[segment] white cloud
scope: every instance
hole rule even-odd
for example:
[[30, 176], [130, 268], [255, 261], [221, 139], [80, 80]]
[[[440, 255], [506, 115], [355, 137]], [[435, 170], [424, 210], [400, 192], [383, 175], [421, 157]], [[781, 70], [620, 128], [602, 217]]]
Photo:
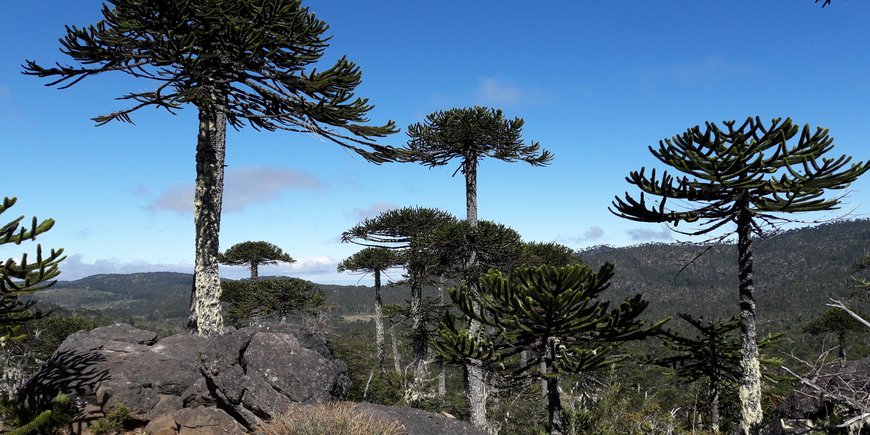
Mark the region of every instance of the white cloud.
[[[228, 212], [239, 211], [253, 204], [264, 203], [280, 198], [283, 193], [289, 190], [316, 190], [324, 187], [323, 183], [313, 175], [292, 169], [260, 166], [230, 167], [225, 174], [223, 205], [222, 210]], [[184, 183], [171, 186], [163, 192], [145, 208], [151, 211], [172, 211], [185, 214], [193, 212], [193, 198], [195, 189], [192, 183]], [[146, 189], [138, 189], [134, 194], [139, 195], [148, 193]]]
[[652, 229], [642, 228], [629, 229], [627, 232], [633, 241], [651, 241], [655, 240], [668, 241], [673, 239], [671, 231], [666, 226], [657, 231]]
[[526, 97], [524, 91], [514, 84], [506, 80], [493, 78], [480, 78], [478, 86], [475, 92], [475, 97], [485, 104], [498, 106], [511, 105], [516, 105], [523, 101]]
[[194, 265], [182, 262], [173, 264], [167, 263], [151, 263], [144, 261], [123, 261], [116, 258], [95, 260], [91, 263], [86, 263], [81, 255], [78, 254], [70, 256], [59, 265], [62, 273], [59, 278], [64, 281], [75, 280], [89, 276], [99, 274], [124, 274], [146, 272], [167, 272], [193, 273]]
[[558, 239], [563, 242], [567, 243], [576, 244], [584, 242], [593, 241], [601, 239], [604, 235], [604, 230], [599, 226], [591, 226], [579, 236], [558, 237]]
[[758, 75], [761, 70], [751, 65], [742, 63], [715, 56], [709, 56], [702, 59], [675, 65], [670, 67], [654, 70], [649, 73], [650, 77], [655, 79], [662, 78], [676, 81], [684, 84], [705, 81], [747, 77]]
[[[195, 266], [189, 262], [167, 263], [152, 263], [144, 260], [126, 261], [115, 258], [107, 259], [97, 259], [92, 262], [86, 262], [80, 254], [69, 256], [60, 266], [62, 273], [58, 279], [65, 281], [71, 281], [98, 274], [126, 274], [148, 272], [175, 272], [192, 274]], [[337, 262], [328, 256], [314, 256], [297, 259], [297, 263], [260, 266], [259, 271], [262, 276], [293, 276], [319, 283], [340, 282], [350, 282], [351, 278], [347, 274], [337, 274]], [[220, 265], [221, 277], [234, 279], [249, 277], [249, 270], [243, 266], [232, 266]]]
[[354, 208], [350, 213], [356, 220], [361, 221], [367, 218], [375, 217], [376, 216], [383, 212], [394, 209], [399, 208], [398, 205], [388, 202], [376, 202], [365, 208]]

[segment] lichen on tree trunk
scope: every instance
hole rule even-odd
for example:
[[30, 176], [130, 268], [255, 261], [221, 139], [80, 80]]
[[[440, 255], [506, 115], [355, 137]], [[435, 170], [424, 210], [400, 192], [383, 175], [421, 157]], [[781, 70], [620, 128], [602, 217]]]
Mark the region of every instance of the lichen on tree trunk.
[[761, 379], [758, 349], [756, 339], [756, 306], [754, 296], [753, 271], [753, 261], [751, 237], [752, 221], [751, 213], [748, 208], [748, 198], [743, 198], [736, 204], [740, 209], [737, 225], [738, 239], [739, 286], [740, 305], [741, 367], [742, 377], [739, 389], [739, 396], [741, 408], [741, 418], [739, 431], [743, 434], [757, 434], [763, 418], [763, 413], [761, 405]]
[[[466, 394], [469, 403], [470, 421], [475, 427], [485, 430], [489, 430], [486, 414], [486, 404], [487, 396], [484, 371], [481, 362], [473, 359], [467, 366], [467, 372], [468, 376]], [[464, 156], [464, 173], [466, 181], [466, 220], [473, 232], [478, 226], [477, 193], [477, 156], [472, 154]], [[478, 261], [477, 254], [474, 249], [470, 249], [468, 263], [465, 267], [468, 271], [466, 278], [466, 286], [471, 292], [479, 293], [479, 285], [475, 272]], [[472, 319], [469, 326], [470, 333], [475, 334], [481, 327], [479, 322]], [[475, 311], [479, 308], [475, 306]]]
[[376, 340], [376, 346], [378, 366], [381, 374], [385, 374], [387, 369], [386, 365], [384, 327], [383, 322], [383, 304], [380, 290], [381, 288], [381, 271], [376, 269], [374, 272], [375, 286], [375, 318]]
[[222, 202], [226, 138], [226, 116], [222, 108], [218, 106], [199, 107], [199, 128], [196, 152], [196, 181], [194, 201], [195, 243], [195, 259], [194, 280], [188, 320], [188, 330], [203, 335], [223, 332], [223, 323], [220, 300], [221, 292], [218, 259], [220, 222]]

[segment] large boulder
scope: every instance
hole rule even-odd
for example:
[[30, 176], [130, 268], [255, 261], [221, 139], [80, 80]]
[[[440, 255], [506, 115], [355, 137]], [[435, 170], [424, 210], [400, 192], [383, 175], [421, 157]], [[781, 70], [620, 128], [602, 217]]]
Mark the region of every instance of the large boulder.
[[32, 409], [41, 408], [59, 393], [70, 395], [80, 406], [95, 405], [107, 411], [121, 404], [127, 407], [132, 417], [144, 423], [164, 417], [159, 423], [180, 431], [230, 419], [247, 428], [286, 410], [289, 404], [336, 400], [341, 398], [349, 385], [345, 364], [335, 357], [328, 342], [298, 326], [286, 324], [246, 328], [207, 338], [181, 333], [158, 341], [156, 334], [123, 324], [72, 334], [25, 384], [19, 392], [19, 400]]

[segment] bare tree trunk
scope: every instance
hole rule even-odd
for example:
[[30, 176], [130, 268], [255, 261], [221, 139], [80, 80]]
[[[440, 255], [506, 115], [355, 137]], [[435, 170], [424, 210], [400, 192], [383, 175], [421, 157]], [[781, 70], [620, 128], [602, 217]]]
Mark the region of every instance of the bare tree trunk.
[[387, 369], [386, 367], [385, 346], [383, 316], [383, 304], [381, 296], [381, 279], [380, 270], [375, 269], [374, 273], [375, 283], [375, 321], [376, 343], [376, 348], [378, 365], [381, 373], [385, 374]]
[[250, 279], [255, 282], [258, 278], [258, 264], [255, 260], [250, 263]]
[[[442, 360], [438, 362], [439, 373], [438, 378], [437, 393], [438, 397], [442, 399], [446, 396], [446, 363]], [[439, 276], [438, 280], [439, 302], [442, 306], [444, 305], [446, 300], [445, 296], [444, 287], [443, 277]]]
[[395, 325], [392, 325], [390, 329], [393, 359], [394, 366], [394, 370], [397, 375], [402, 375], [400, 355], [399, 353], [396, 334], [395, 331]]
[[845, 333], [842, 331], [838, 331], [838, 356], [841, 361], [844, 362], [846, 361], [846, 350]]
[[423, 310], [424, 310], [423, 304], [422, 289], [423, 280], [420, 271], [416, 270], [411, 272], [411, 301], [410, 314], [412, 321], [412, 347], [413, 351], [412, 366], [413, 379], [411, 385], [412, 390], [410, 395], [413, 397], [422, 393], [422, 385], [428, 374], [427, 366], [426, 362], [428, 346], [428, 339]]
[[[482, 363], [477, 360], [471, 360], [467, 365], [468, 377], [466, 387], [466, 396], [468, 400], [470, 409], [470, 421], [475, 427], [485, 430], [489, 430], [486, 414], [486, 404], [487, 394]], [[477, 155], [466, 155], [463, 162], [466, 181], [466, 201], [467, 221], [472, 231], [478, 228], [477, 192]], [[477, 278], [475, 269], [478, 262], [476, 252], [471, 248], [469, 261], [466, 267], [468, 271], [466, 278], [467, 289], [474, 293], [479, 293], [479, 282]], [[481, 327], [480, 323], [472, 319], [469, 326], [470, 333], [475, 334]], [[472, 309], [479, 310], [476, 306]]]
[[222, 201], [226, 139], [226, 115], [220, 106], [199, 107], [199, 129], [196, 152], [196, 182], [194, 202], [195, 244], [195, 259], [194, 280], [187, 329], [202, 335], [220, 333], [223, 329], [220, 298], [221, 294], [218, 259], [220, 222]]
[[738, 431], [743, 434], [757, 434], [763, 418], [763, 413], [761, 405], [761, 379], [760, 368], [756, 338], [756, 306], [754, 296], [753, 271], [753, 259], [751, 241], [752, 218], [748, 206], [748, 201], [745, 197], [738, 200], [737, 206], [741, 208], [737, 221], [739, 275], [741, 358], [740, 366], [742, 371], [742, 377], [739, 389], [739, 396], [741, 404], [741, 419]]
[[[558, 377], [546, 376], [545, 379], [549, 421], [548, 423], [550, 435], [563, 435], [564, 429], [562, 419], [562, 407], [558, 389]], [[555, 357], [555, 350], [558, 344], [555, 337], [549, 337], [547, 341], [543, 360], [544, 366], [544, 370], [543, 374], [552, 374]]]
[[711, 382], [710, 395], [710, 423], [711, 431], [715, 434], [720, 433], [720, 425], [719, 402], [719, 390], [717, 382]]

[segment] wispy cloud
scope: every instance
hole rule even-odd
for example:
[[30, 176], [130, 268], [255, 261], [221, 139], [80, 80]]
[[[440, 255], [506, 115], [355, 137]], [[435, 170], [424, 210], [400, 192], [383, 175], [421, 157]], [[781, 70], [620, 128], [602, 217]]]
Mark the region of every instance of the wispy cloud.
[[1, 84], [0, 85], [0, 100], [6, 99], [7, 98], [11, 96], [12, 94], [11, 90], [7, 87]]
[[664, 227], [659, 230], [655, 230], [646, 228], [637, 228], [628, 230], [627, 232], [633, 241], [653, 241], [655, 240], [668, 241], [673, 239], [671, 231], [666, 227]]
[[559, 241], [565, 243], [576, 244], [598, 240], [604, 236], [605, 232], [600, 226], [591, 226], [580, 235], [578, 236], [563, 236], [558, 238]]
[[355, 208], [349, 212], [355, 219], [359, 221], [376, 216], [381, 213], [389, 210], [399, 208], [398, 205], [388, 202], [376, 202], [365, 208]]
[[105, 259], [98, 259], [89, 263], [84, 261], [81, 255], [76, 254], [69, 257], [59, 265], [62, 272], [59, 278], [62, 280], [74, 280], [97, 274], [122, 274], [146, 272], [161, 272], [166, 271], [170, 272], [193, 273], [194, 268], [193, 264], [181, 263], [151, 263], [144, 261], [123, 261], [117, 258]]
[[[321, 189], [325, 184], [313, 175], [292, 169], [260, 166], [241, 167], [229, 168], [225, 174], [223, 210], [228, 212], [239, 211], [253, 204], [264, 203], [280, 198], [283, 193], [289, 190], [301, 190], [306, 191]], [[184, 183], [171, 186], [160, 194], [145, 208], [150, 211], [172, 211], [185, 214], [193, 211], [193, 203], [194, 187], [192, 183]], [[136, 196], [149, 193], [146, 189], [137, 189]]]
[[[69, 281], [99, 274], [124, 274], [148, 272], [165, 272], [194, 273], [194, 264], [185, 262], [173, 263], [153, 263], [146, 261], [126, 261], [115, 258], [94, 260], [93, 262], [86, 262], [81, 255], [70, 255], [61, 265], [62, 273], [58, 279]], [[260, 273], [265, 276], [293, 276], [316, 281], [322, 276], [328, 281], [334, 281], [334, 277], [326, 275], [337, 275], [337, 262], [328, 256], [314, 256], [297, 259], [297, 263], [268, 266], [261, 266]], [[249, 270], [243, 266], [237, 267], [222, 265], [220, 269], [222, 277], [234, 279], [249, 277]]]
[[509, 105], [516, 105], [522, 102], [525, 97], [525, 92], [515, 84], [503, 79], [491, 78], [480, 78], [478, 86], [475, 92], [475, 97], [485, 104], [500, 106]]
[[704, 58], [667, 67], [648, 71], [647, 76], [652, 79], [661, 79], [672, 80], [682, 84], [694, 83], [704, 81], [714, 81], [755, 76], [761, 73], [760, 69], [752, 65], [715, 56], [709, 56]]

